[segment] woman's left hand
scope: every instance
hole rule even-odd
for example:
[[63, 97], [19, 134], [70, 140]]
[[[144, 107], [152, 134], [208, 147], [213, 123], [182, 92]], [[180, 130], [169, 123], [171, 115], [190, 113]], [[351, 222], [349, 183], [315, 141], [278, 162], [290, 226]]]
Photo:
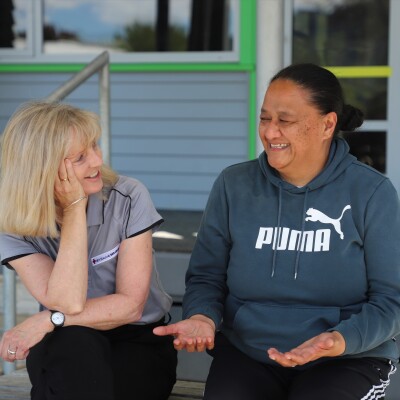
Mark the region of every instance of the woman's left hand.
[[295, 348], [287, 352], [283, 353], [274, 348], [271, 348], [267, 351], [270, 358], [282, 366], [287, 367], [294, 367], [298, 365], [303, 365], [323, 357], [332, 357], [340, 355], [345, 351], [345, 341], [342, 335], [336, 331], [331, 332], [326, 332], [312, 338]]
[[54, 190], [55, 198], [57, 202], [63, 209], [67, 208], [70, 204], [81, 197], [85, 196], [85, 193], [81, 184], [75, 174], [73, 166], [69, 159], [66, 159], [61, 162], [59, 167], [58, 174], [55, 179]]
[[4, 333], [0, 342], [0, 357], [6, 361], [11, 362], [26, 359], [29, 353], [29, 349], [41, 341], [47, 333], [53, 331], [54, 327], [50, 320], [50, 315], [49, 311], [42, 311], [28, 318], [13, 328]]

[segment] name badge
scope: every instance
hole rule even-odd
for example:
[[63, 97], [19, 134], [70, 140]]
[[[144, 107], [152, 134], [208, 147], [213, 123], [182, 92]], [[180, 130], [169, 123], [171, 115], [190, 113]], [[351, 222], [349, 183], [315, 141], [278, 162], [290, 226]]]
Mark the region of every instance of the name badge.
[[119, 251], [119, 243], [115, 248], [99, 255], [95, 256], [91, 258], [92, 265], [95, 266], [102, 263], [107, 261], [117, 256]]

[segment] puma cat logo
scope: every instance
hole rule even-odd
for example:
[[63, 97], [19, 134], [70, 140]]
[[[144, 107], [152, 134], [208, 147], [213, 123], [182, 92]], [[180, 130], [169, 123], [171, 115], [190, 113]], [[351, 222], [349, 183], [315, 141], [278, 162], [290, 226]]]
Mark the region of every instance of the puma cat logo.
[[334, 219], [329, 217], [320, 211], [314, 208], [309, 208], [306, 212], [307, 218], [306, 216], [305, 221], [320, 222], [326, 224], [332, 224], [337, 233], [339, 234], [341, 239], [345, 238], [341, 229], [341, 222], [340, 222], [346, 210], [352, 209], [350, 205], [346, 205], [343, 210], [340, 217], [338, 219]]

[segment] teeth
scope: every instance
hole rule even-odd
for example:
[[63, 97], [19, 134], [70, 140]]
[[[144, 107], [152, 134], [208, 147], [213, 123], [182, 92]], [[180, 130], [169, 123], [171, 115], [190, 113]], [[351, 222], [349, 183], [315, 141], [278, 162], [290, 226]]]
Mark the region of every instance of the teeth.
[[89, 178], [93, 178], [97, 176], [98, 174], [98, 170], [97, 172], [89, 176]]
[[290, 145], [286, 144], [271, 144], [271, 146], [270, 144], [271, 148], [275, 148], [279, 149], [288, 147]]

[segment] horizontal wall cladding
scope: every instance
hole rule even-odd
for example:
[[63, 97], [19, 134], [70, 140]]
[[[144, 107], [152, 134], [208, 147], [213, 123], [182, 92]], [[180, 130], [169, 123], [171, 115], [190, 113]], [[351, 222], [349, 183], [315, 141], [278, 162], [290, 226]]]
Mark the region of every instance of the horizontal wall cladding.
[[[135, 177], [143, 182], [149, 189], [156, 207], [163, 209], [202, 210], [205, 206], [210, 189], [218, 173], [227, 166], [247, 160], [248, 150], [248, 97], [249, 87], [247, 72], [135, 72], [131, 73], [114, 73], [110, 74], [111, 90], [111, 158], [113, 168], [122, 174]], [[19, 105], [28, 100], [44, 98], [72, 76], [72, 74], [56, 73], [0, 73], [0, 131], [4, 129], [7, 120]], [[65, 101], [80, 107], [98, 112], [98, 77], [94, 76], [69, 95]]]

